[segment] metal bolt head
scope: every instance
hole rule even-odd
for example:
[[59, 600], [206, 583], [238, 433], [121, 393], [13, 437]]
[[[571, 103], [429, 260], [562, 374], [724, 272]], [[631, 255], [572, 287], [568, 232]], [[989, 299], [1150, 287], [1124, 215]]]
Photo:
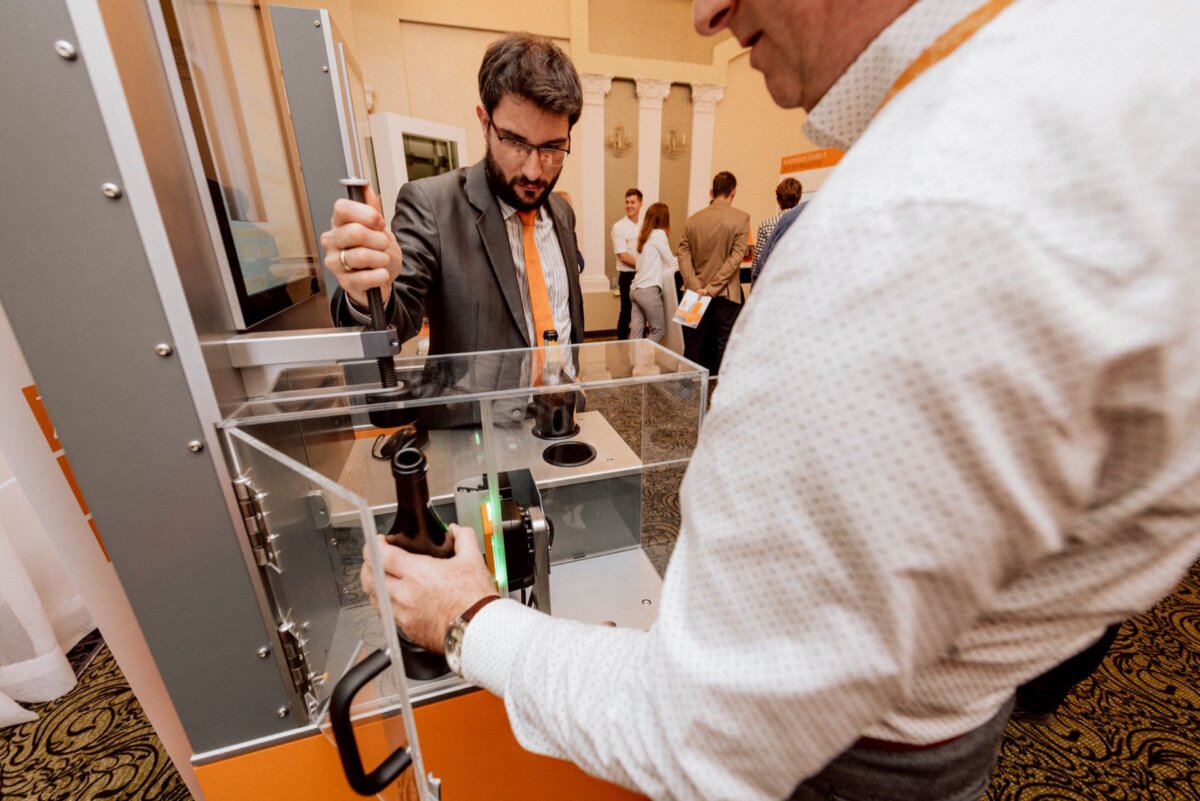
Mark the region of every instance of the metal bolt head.
[[321, 27], [321, 23], [319, 19], [318, 20], [314, 20], [314, 27], [320, 28]]
[[270, 654], [270, 650], [267, 646], [262, 646], [256, 652], [258, 657], [262, 659], [266, 659]]
[[65, 60], [72, 61], [76, 59], [77, 55], [77, 50], [73, 44], [65, 40], [59, 40], [54, 43], [54, 48], [57, 54]]
[[105, 182], [101, 187], [103, 195], [111, 199], [118, 199], [122, 197], [123, 193], [119, 186], [110, 182]]
[[323, 65], [321, 69], [323, 73], [328, 73], [329, 71], [329, 67], [325, 65]]
[[652, 602], [653, 603], [651, 599], [642, 599], [641, 604], [644, 605], [652, 605]]
[[280, 718], [287, 718], [290, 714], [290, 709], [285, 706], [280, 706], [277, 711], [277, 716]]
[[189, 451], [193, 453], [199, 453], [204, 450], [204, 443], [199, 440], [191, 440], [187, 446]]
[[173, 353], [173, 348], [168, 343], [160, 343], [155, 346], [155, 352], [162, 357], [170, 357]]

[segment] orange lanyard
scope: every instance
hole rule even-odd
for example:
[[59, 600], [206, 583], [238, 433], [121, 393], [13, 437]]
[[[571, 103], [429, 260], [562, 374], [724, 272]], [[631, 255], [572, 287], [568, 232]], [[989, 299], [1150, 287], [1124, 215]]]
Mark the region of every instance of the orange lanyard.
[[990, 0], [970, 14], [942, 35], [913, 62], [896, 80], [880, 105], [880, 110], [893, 98], [925, 72], [953, 53], [968, 40], [1016, 0]]

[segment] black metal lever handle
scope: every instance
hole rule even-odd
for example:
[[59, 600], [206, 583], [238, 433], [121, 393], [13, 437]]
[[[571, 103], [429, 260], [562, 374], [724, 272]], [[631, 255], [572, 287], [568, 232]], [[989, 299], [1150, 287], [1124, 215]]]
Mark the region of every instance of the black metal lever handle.
[[[372, 330], [382, 331], [388, 328], [381, 291], [378, 287], [367, 290], [367, 294]], [[380, 357], [376, 360], [380, 371], [381, 386], [385, 389], [395, 388], [398, 384], [394, 362], [391, 358]], [[366, 180], [357, 178], [349, 178], [339, 181], [347, 190], [349, 199], [361, 203], [366, 203], [365, 188], [369, 185]]]
[[333, 688], [330, 703], [330, 718], [335, 741], [346, 778], [354, 792], [364, 796], [372, 796], [381, 792], [394, 782], [411, 764], [412, 760], [407, 748], [399, 748], [391, 754], [373, 771], [366, 773], [360, 756], [351, 718], [351, 707], [353, 699], [369, 682], [385, 670], [391, 663], [391, 658], [383, 650], [376, 650], [348, 672]]

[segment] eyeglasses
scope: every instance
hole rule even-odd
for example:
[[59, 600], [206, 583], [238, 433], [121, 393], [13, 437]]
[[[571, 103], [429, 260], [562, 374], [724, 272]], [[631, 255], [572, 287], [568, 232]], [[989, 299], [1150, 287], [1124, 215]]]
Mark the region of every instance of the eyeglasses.
[[566, 157], [570, 152], [570, 147], [564, 148], [549, 146], [535, 146], [522, 140], [501, 135], [493, 123], [489, 120], [488, 126], [496, 134], [504, 153], [515, 161], [525, 163], [532, 151], [537, 151], [540, 163], [545, 167], [561, 167]]

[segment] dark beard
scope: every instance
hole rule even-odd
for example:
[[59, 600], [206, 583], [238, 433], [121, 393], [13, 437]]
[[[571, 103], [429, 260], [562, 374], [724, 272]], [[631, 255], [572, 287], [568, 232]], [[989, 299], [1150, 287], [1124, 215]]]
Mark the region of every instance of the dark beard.
[[531, 211], [539, 208], [546, 203], [558, 179], [561, 175], [561, 171], [552, 180], [539, 182], [544, 187], [542, 194], [538, 200], [532, 204], [527, 203], [520, 199], [515, 189], [515, 184], [519, 177], [507, 183], [494, 159], [489, 146], [485, 158], [485, 171], [489, 187], [495, 196], [519, 211]]

